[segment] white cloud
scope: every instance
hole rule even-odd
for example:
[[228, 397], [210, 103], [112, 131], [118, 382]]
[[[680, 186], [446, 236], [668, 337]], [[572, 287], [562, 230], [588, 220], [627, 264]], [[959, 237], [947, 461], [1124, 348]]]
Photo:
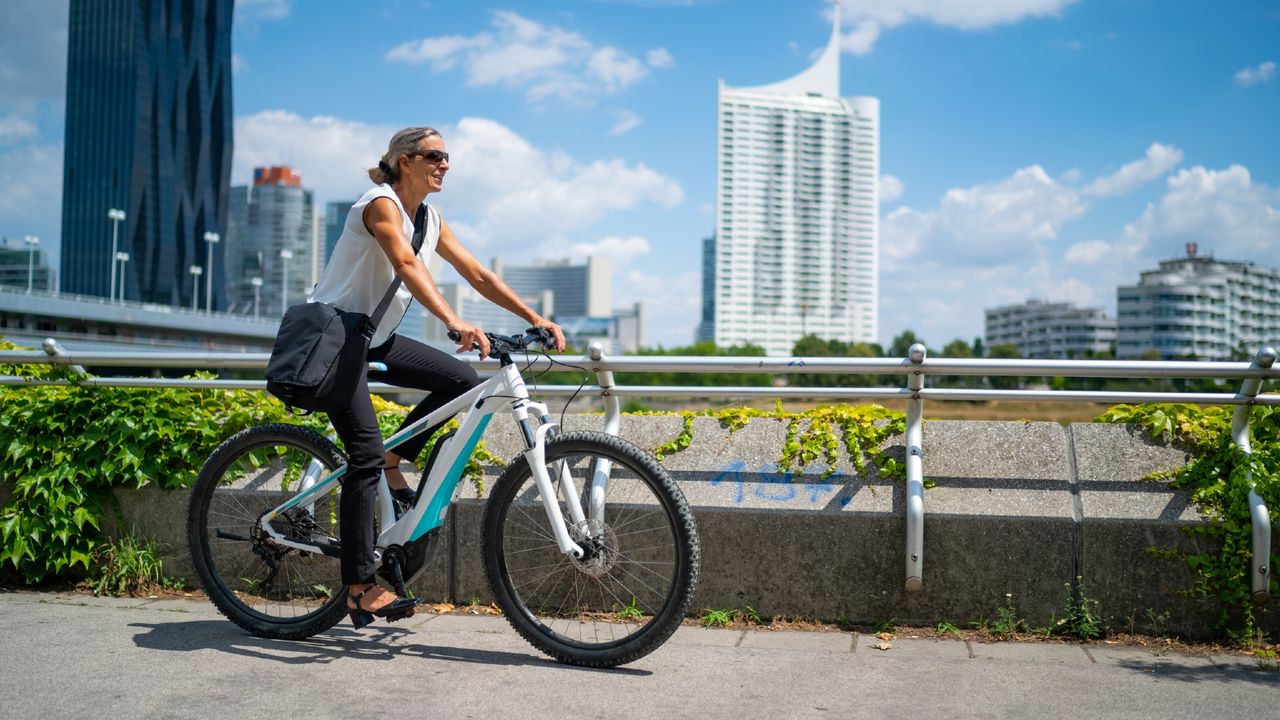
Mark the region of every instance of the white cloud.
[[1197, 242], [1202, 252], [1211, 252], [1223, 259], [1249, 260], [1272, 266], [1280, 264], [1280, 191], [1265, 184], [1254, 184], [1248, 169], [1240, 165], [1232, 165], [1222, 170], [1213, 170], [1200, 166], [1184, 169], [1168, 179], [1166, 192], [1159, 202], [1148, 204], [1141, 216], [1126, 226], [1115, 247], [1117, 251], [1129, 256], [1135, 256], [1146, 251], [1149, 258], [1165, 258], [1180, 255], [1186, 242]]
[[15, 114], [10, 114], [0, 118], [0, 146], [12, 144], [38, 136], [38, 130], [35, 124]]
[[384, 59], [412, 64], [431, 63], [433, 70], [442, 71], [453, 68], [456, 64], [457, 56], [464, 51], [475, 48], [490, 48], [493, 44], [493, 37], [484, 33], [471, 37], [456, 36], [456, 35], [425, 38], [419, 41], [401, 44], [387, 53]]
[[1109, 258], [1112, 252], [1112, 245], [1102, 240], [1089, 240], [1073, 244], [1064, 254], [1064, 259], [1070, 263], [1083, 264], [1098, 264]]
[[[580, 34], [532, 20], [510, 11], [493, 11], [491, 31], [469, 36], [450, 36], [430, 37], [401, 44], [387, 52], [384, 57], [387, 61], [429, 65], [433, 72], [444, 72], [460, 65], [465, 72], [468, 84], [475, 86], [497, 85], [523, 92], [530, 102], [553, 98], [576, 102], [587, 102], [600, 95], [615, 94], [650, 74], [646, 64], [631, 54], [612, 46], [596, 46]], [[655, 67], [674, 61], [665, 49], [659, 48], [648, 52], [649, 64]]]
[[882, 204], [891, 203], [900, 198], [906, 188], [904, 184], [898, 177], [886, 174], [880, 177], [880, 189], [879, 199]]
[[587, 68], [590, 76], [603, 83], [606, 92], [612, 94], [646, 76], [649, 72], [640, 60], [613, 47], [609, 46], [594, 50], [587, 62]]
[[303, 186], [314, 190], [320, 203], [333, 200], [358, 198], [369, 186], [367, 168], [372, 167], [385, 151], [388, 140], [398, 127], [374, 125], [327, 116], [305, 118], [285, 110], [271, 110], [237, 118], [235, 122], [235, 141], [231, 181], [234, 186], [251, 182], [253, 167], [288, 164], [301, 174]]
[[235, 21], [243, 23], [252, 24], [258, 21], [276, 21], [288, 18], [291, 12], [291, 0], [235, 0], [235, 4], [233, 16]]
[[1163, 175], [1181, 162], [1183, 158], [1183, 151], [1177, 147], [1154, 143], [1147, 149], [1144, 158], [1127, 163], [1114, 173], [1098, 178], [1083, 189], [1085, 195], [1100, 197], [1116, 196], [1128, 193], [1146, 183]]
[[69, 3], [43, 0], [7, 0], [0, 4], [0, 101], [5, 109], [25, 115], [33, 115], [38, 105], [45, 103], [61, 108], [64, 104], [66, 87]]
[[22, 144], [0, 153], [0, 234], [17, 237], [29, 234], [41, 237], [40, 250], [51, 253], [50, 262], [56, 266], [59, 256], [63, 155], [62, 145]]
[[904, 259], [918, 254], [959, 264], [977, 266], [986, 264], [1015, 262], [1036, 252], [1044, 242], [1057, 238], [1061, 226], [1084, 213], [1085, 207], [1077, 192], [1056, 182], [1038, 164], [1017, 170], [1012, 176], [998, 182], [948, 190], [936, 208], [925, 211], [904, 207], [895, 210], [884, 218], [882, 225], [883, 248], [888, 261]]
[[915, 255], [919, 250], [924, 239], [931, 230], [934, 223], [934, 214], [915, 211], [908, 207], [899, 207], [884, 217], [881, 223], [881, 251], [888, 260], [904, 259]]
[[684, 201], [684, 194], [678, 182], [639, 163], [629, 164], [619, 158], [581, 162], [563, 153], [544, 151], [503, 125], [488, 119], [466, 118], [446, 132], [446, 140], [455, 160], [439, 202], [451, 219], [457, 212], [465, 216], [472, 235], [469, 240], [487, 248], [507, 248], [524, 253], [537, 246], [559, 243], [611, 214], [649, 204], [670, 208]]
[[646, 60], [649, 66], [658, 69], [670, 69], [676, 66], [675, 58], [671, 54], [665, 47], [660, 47], [649, 50], [646, 55]]
[[[882, 288], [926, 288], [923, 292], [886, 292], [881, 295], [882, 342], [909, 327], [936, 348], [957, 337], [968, 339], [983, 334], [983, 309], [1036, 297], [1114, 309], [1115, 287], [1136, 282], [1140, 270], [1154, 268], [1159, 260], [1183, 256], [1185, 242], [1197, 242], [1201, 253], [1227, 260], [1251, 261], [1266, 266], [1280, 266], [1280, 188], [1254, 181], [1246, 167], [1234, 165], [1219, 170], [1196, 166], [1178, 170], [1167, 178], [1163, 195], [1112, 235], [1064, 244], [1062, 227], [1088, 209], [1083, 194], [1050, 179], [1037, 165], [1026, 168], [1001, 181], [948, 191], [933, 209], [896, 208], [881, 218]], [[1137, 163], [1154, 168], [1173, 154], [1158, 150]], [[1142, 173], [1112, 173], [1110, 181]]]
[[839, 42], [841, 50], [857, 56], [869, 54], [873, 49], [882, 32], [882, 27], [880, 23], [869, 20], [862, 20], [854, 24], [852, 30], [841, 34]]
[[623, 110], [618, 113], [617, 121], [611, 130], [609, 135], [618, 136], [630, 131], [641, 125], [643, 121], [637, 114], [628, 110]]
[[575, 259], [580, 260], [590, 256], [600, 256], [608, 258], [615, 268], [624, 268], [642, 256], [649, 254], [651, 247], [646, 237], [636, 235], [627, 237], [609, 236], [593, 243], [577, 243], [572, 246], [571, 256]]
[[691, 344], [700, 315], [701, 306], [700, 283], [700, 272], [687, 272], [676, 275], [660, 276], [632, 269], [616, 272], [613, 295], [617, 306], [626, 307], [638, 302], [643, 304], [644, 343], [648, 346], [676, 347]]
[[1074, 4], [1077, 0], [844, 0], [841, 7], [842, 24], [849, 30], [841, 35], [841, 49], [856, 55], [863, 55], [872, 51], [882, 31], [913, 22], [927, 22], [942, 26], [971, 31], [1019, 22], [1028, 18], [1058, 17], [1066, 7]]
[[1247, 87], [1270, 81], [1275, 76], [1277, 64], [1272, 61], [1265, 61], [1256, 66], [1245, 68], [1237, 72], [1234, 77], [1236, 83], [1242, 86]]

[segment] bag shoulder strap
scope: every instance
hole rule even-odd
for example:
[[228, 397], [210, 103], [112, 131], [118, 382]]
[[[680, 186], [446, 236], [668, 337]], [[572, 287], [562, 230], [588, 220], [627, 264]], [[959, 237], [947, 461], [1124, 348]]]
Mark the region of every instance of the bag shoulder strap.
[[[413, 250], [415, 257], [424, 243], [428, 222], [428, 206], [425, 202], [418, 206], [415, 219], [415, 230], [413, 238]], [[370, 326], [376, 328], [384, 315], [401, 284], [402, 280], [397, 276], [393, 281], [390, 287], [381, 300], [374, 312], [370, 317]]]

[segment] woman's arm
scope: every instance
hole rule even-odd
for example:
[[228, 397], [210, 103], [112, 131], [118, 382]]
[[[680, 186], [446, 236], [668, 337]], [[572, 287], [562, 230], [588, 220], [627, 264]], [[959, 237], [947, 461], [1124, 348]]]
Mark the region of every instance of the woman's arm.
[[527, 321], [531, 327], [547, 328], [555, 337], [557, 351], [563, 351], [565, 344], [563, 332], [557, 324], [542, 317], [525, 304], [514, 291], [463, 247], [442, 217], [440, 235], [436, 251], [443, 259], [451, 264], [464, 279], [484, 297]]
[[418, 257], [414, 255], [411, 241], [404, 236], [401, 214], [394, 201], [386, 197], [375, 198], [366, 206], [363, 216], [365, 224], [391, 262], [395, 272], [419, 303], [443, 322], [448, 329], [460, 333], [458, 353], [469, 352], [475, 343], [481, 347], [480, 358], [486, 357], [490, 350], [488, 340], [479, 326], [462, 320], [448, 304], [439, 292], [428, 270]]

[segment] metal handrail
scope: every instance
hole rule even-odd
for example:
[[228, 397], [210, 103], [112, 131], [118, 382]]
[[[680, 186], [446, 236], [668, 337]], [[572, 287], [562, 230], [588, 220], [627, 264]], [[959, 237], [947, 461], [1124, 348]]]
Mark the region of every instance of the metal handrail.
[[[596, 374], [598, 386], [591, 389], [576, 386], [538, 385], [538, 394], [561, 397], [582, 393], [601, 396], [606, 406], [606, 426], [616, 433], [622, 396], [706, 398], [820, 398], [902, 399], [907, 401], [906, 445], [907, 495], [906, 590], [914, 592], [923, 588], [923, 535], [924, 501], [922, 429], [924, 400], [963, 401], [1004, 400], [1109, 403], [1179, 402], [1199, 405], [1234, 405], [1233, 440], [1249, 454], [1249, 405], [1280, 405], [1280, 394], [1259, 394], [1263, 381], [1280, 379], [1276, 350], [1262, 348], [1251, 363], [1210, 361], [1044, 360], [1033, 359], [955, 358], [928, 359], [924, 345], [912, 344], [907, 358], [638, 357], [606, 358], [599, 344], [593, 344], [586, 356], [564, 362]], [[265, 381], [228, 379], [105, 378], [86, 375], [82, 366], [213, 369], [265, 369], [269, 353], [67, 352], [51, 339], [44, 341], [42, 351], [0, 351], [0, 363], [67, 365], [84, 375], [76, 380], [50, 380], [0, 375], [0, 385], [66, 385], [265, 390]], [[925, 388], [925, 378], [930, 375], [979, 377], [1024, 376], [1055, 377], [1217, 379], [1243, 381], [1238, 393], [1081, 391]], [[906, 387], [842, 388], [779, 387], [636, 386], [614, 385], [614, 372], [758, 373], [777, 374], [906, 374]], [[1270, 520], [1268, 508], [1253, 489], [1251, 476], [1250, 504], [1253, 529], [1251, 586], [1256, 604], [1269, 601]], [[498, 370], [497, 360], [464, 358], [475, 370]], [[400, 389], [375, 382], [369, 389], [382, 392]]]

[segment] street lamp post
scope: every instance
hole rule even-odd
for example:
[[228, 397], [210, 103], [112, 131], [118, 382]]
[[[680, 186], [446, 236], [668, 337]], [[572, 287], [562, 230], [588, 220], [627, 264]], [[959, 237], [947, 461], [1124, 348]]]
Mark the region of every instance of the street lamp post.
[[28, 235], [24, 237], [24, 242], [29, 246], [29, 257], [28, 280], [27, 293], [31, 293], [33, 289], [34, 259], [35, 248], [39, 243], [38, 237]]
[[191, 265], [189, 268], [189, 272], [193, 277], [192, 311], [194, 312], [198, 311], [198, 290], [199, 278], [203, 273], [203, 267], [196, 265]]
[[288, 286], [288, 262], [293, 256], [293, 252], [288, 249], [282, 249], [279, 255], [282, 261], [281, 315], [282, 317], [288, 306], [287, 290]]
[[111, 207], [108, 212], [108, 216], [112, 223], [113, 228], [112, 237], [112, 247], [110, 259], [111, 265], [111, 274], [109, 300], [114, 299], [116, 292], [116, 267], [118, 251], [117, 237], [118, 233], [118, 224], [126, 219], [126, 215], [125, 211]]
[[254, 289], [254, 299], [253, 312], [255, 320], [259, 319], [260, 315], [259, 311], [260, 305], [260, 300], [261, 288], [263, 284], [263, 277], [251, 277], [250, 282]]
[[220, 235], [215, 232], [204, 232], [203, 237], [207, 246], [207, 259], [206, 266], [207, 270], [206, 285], [206, 313], [212, 313], [212, 286], [214, 273], [213, 270], [213, 246], [218, 243], [220, 239]]
[[130, 258], [129, 252], [117, 252], [113, 261], [113, 275], [115, 261], [118, 261], [120, 265], [119, 302], [123, 304], [125, 297], [125, 291], [126, 285], [125, 281], [126, 273], [126, 265]]

